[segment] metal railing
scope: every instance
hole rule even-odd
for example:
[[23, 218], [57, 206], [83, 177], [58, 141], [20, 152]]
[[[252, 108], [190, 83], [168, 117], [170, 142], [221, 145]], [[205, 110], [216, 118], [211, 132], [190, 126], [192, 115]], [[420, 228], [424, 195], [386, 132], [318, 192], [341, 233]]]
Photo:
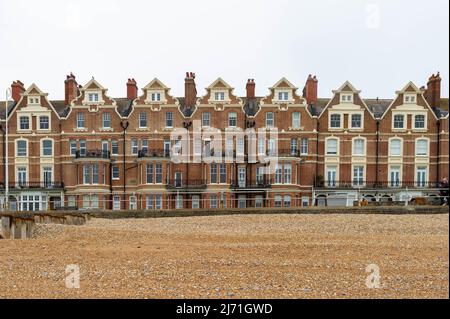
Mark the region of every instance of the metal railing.
[[77, 150], [75, 154], [75, 158], [95, 158], [106, 159], [110, 159], [111, 157], [110, 151], [104, 150], [95, 149], [93, 150], [82, 150], [84, 151]]
[[189, 180], [187, 181], [183, 180], [176, 179], [172, 180], [169, 180], [165, 186], [168, 189], [202, 189], [207, 187], [206, 180]]
[[[51, 182], [12, 182], [8, 183], [10, 189], [43, 189], [41, 188], [50, 189], [63, 189], [64, 187], [64, 183], [62, 182], [53, 181]], [[5, 188], [3, 182], [0, 186], [1, 188]]]
[[170, 150], [164, 149], [142, 149], [138, 151], [138, 158], [155, 157], [163, 157], [167, 158], [170, 157]]
[[230, 188], [233, 189], [258, 189], [271, 188], [271, 181], [257, 180], [248, 180], [236, 181], [232, 180], [230, 184]]
[[380, 189], [391, 188], [395, 189], [410, 188], [441, 188], [441, 183], [434, 182], [428, 181], [376, 181], [354, 180], [349, 181], [333, 180], [328, 181], [326, 180], [324, 181], [316, 182], [314, 186], [317, 188], [325, 188], [329, 189], [333, 188], [340, 189]]

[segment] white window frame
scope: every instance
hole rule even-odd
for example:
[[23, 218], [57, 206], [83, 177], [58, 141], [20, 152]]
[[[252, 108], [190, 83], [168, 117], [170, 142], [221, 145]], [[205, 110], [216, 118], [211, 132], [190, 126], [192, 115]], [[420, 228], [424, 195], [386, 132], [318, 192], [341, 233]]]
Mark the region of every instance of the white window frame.
[[417, 94], [415, 93], [404, 93], [403, 100], [403, 104], [416, 104], [417, 102]]
[[[111, 168], [112, 180], [119, 180], [120, 178], [120, 169], [118, 165], [112, 165]], [[115, 170], [116, 169], [118, 170]]]
[[[173, 128], [174, 123], [173, 114], [172, 112], [166, 112], [165, 115], [165, 127], [168, 128]], [[167, 125], [169, 124], [169, 120], [171, 125]]]
[[[111, 113], [107, 112], [104, 112], [102, 115], [102, 127], [105, 129], [110, 129], [111, 127]], [[107, 123], [109, 122], [109, 124], [108, 125], [104, 125]], [[109, 120], [108, 118], [109, 116]]]
[[[339, 156], [340, 143], [340, 139], [336, 137], [329, 137], [325, 139], [325, 155], [328, 156]], [[336, 142], [336, 154], [330, 153], [329, 152], [329, 141], [331, 140], [335, 140]]]
[[[15, 153], [17, 157], [28, 157], [29, 152], [28, 149], [28, 144], [29, 146], [28, 140], [23, 138], [20, 138], [15, 140], [15, 147], [16, 151]], [[19, 155], [19, 151], [18, 142], [20, 141], [24, 141], [25, 143], [25, 148], [26, 154], [22, 155]]]
[[[237, 127], [237, 113], [235, 112], [229, 112], [228, 115], [228, 127]], [[232, 124], [231, 121], [234, 121], [234, 125], [230, 125]]]
[[214, 93], [214, 101], [219, 101], [217, 102], [221, 101], [219, 102], [225, 101], [225, 95], [226, 95], [224, 91], [217, 91], [215, 92]]
[[353, 99], [354, 93], [343, 92], [341, 93], [340, 94], [340, 102], [343, 103], [353, 103]]
[[[425, 114], [416, 114], [413, 116], [414, 128], [414, 129], [419, 130], [426, 130], [427, 128], [427, 115]], [[417, 127], [416, 124], [416, 119], [418, 116], [422, 116], [424, 118], [423, 123], [424, 126], [422, 127]]]
[[[428, 138], [420, 137], [415, 139], [415, 154], [416, 156], [425, 157], [429, 156], [430, 150], [430, 141]], [[425, 142], [426, 144], [426, 152], [424, 153], [419, 153], [419, 142]]]
[[[338, 130], [343, 128], [343, 114], [339, 113], [331, 112], [329, 114], [329, 123], [328, 123], [330, 131], [331, 130]], [[332, 126], [332, 116], [339, 116], [339, 126]]]
[[[364, 115], [360, 113], [353, 113], [349, 114], [349, 125], [351, 129], [356, 130], [362, 130], [364, 126], [363, 123]], [[360, 126], [353, 126], [353, 116], [359, 116], [360, 118]]]
[[293, 112], [291, 115], [291, 122], [292, 128], [297, 129], [299, 129], [301, 126], [301, 116], [300, 112]]
[[202, 115], [202, 126], [205, 127], [210, 127], [210, 124], [211, 116], [210, 112], [203, 112]]
[[[366, 156], [366, 151], [367, 147], [366, 142], [366, 138], [360, 137], [356, 137], [352, 139], [352, 155], [355, 156]], [[362, 141], [362, 151], [361, 153], [357, 153], [356, 150], [356, 142], [358, 141]]]
[[[38, 130], [45, 131], [49, 131], [51, 128], [50, 120], [50, 116], [48, 115], [40, 115], [38, 118]], [[47, 118], [48, 123], [47, 121], [48, 127], [46, 128], [42, 128], [41, 125], [41, 119], [44, 119], [42, 118]]]
[[[54, 155], [54, 143], [53, 139], [49, 138], [43, 138], [45, 139], [41, 139], [40, 145], [41, 153], [40, 151], [41, 157], [53, 157]], [[51, 154], [49, 155], [47, 154], [46, 156], [44, 153], [44, 142], [46, 141], [50, 141], [51, 143]]]
[[[395, 130], [405, 130], [407, 126], [407, 122], [406, 124], [407, 119], [407, 115], [402, 113], [393, 113], [392, 116], [392, 129]], [[402, 124], [403, 122], [403, 126], [401, 127], [395, 127], [396, 120], [395, 122], [396, 115], [397, 116], [401, 116], [403, 119]]]
[[[85, 129], [86, 121], [85, 113], [83, 112], [78, 112], [76, 116], [76, 127], [79, 129]], [[80, 124], [81, 121], [83, 125], [81, 126], [80, 127], [81, 122]]]
[[[26, 115], [20, 114], [22, 115], [17, 116], [17, 118], [18, 126], [17, 124], [18, 131], [31, 131], [32, 126], [32, 122], [31, 115]], [[27, 118], [28, 120], [28, 128], [22, 128], [21, 125], [21, 119], [23, 118]]]
[[[390, 138], [389, 139], [388, 152], [389, 156], [394, 157], [399, 157], [403, 156], [403, 139], [399, 137], [392, 137]], [[395, 140], [399, 140], [400, 142], [400, 154], [393, 154], [392, 151], [392, 141]]]
[[272, 112], [266, 112], [265, 115], [265, 126], [269, 128], [273, 128], [275, 123], [275, 114]]
[[[147, 128], [148, 126], [148, 116], [146, 112], [140, 112], [138, 116], [139, 128]], [[141, 125], [144, 124], [141, 122], [145, 121], [145, 125]]]

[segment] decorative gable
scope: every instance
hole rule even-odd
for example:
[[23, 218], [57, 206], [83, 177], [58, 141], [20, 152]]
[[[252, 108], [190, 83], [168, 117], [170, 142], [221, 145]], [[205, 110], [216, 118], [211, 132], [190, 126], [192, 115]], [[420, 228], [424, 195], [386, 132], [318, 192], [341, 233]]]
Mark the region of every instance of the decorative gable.
[[146, 85], [143, 89], [145, 97], [144, 103], [147, 104], [166, 104], [168, 101], [168, 93], [170, 89], [166, 86], [159, 80], [155, 77], [150, 83]]

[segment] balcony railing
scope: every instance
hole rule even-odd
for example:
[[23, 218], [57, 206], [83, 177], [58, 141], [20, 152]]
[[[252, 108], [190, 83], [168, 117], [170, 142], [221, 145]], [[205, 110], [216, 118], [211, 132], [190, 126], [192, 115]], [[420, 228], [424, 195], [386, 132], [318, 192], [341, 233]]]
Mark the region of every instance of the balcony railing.
[[[9, 188], [12, 189], [63, 189], [64, 187], [64, 183], [62, 182], [53, 181], [51, 182], [10, 182], [9, 184]], [[4, 189], [4, 185], [3, 182], [0, 186], [3, 190]]]
[[301, 154], [299, 149], [279, 149], [278, 152], [278, 156], [285, 157], [300, 157]]
[[170, 156], [170, 150], [164, 149], [143, 149], [138, 151], [138, 158], [155, 157], [162, 157], [169, 158]]
[[417, 188], [441, 188], [441, 184], [439, 183], [428, 181], [366, 181], [362, 180], [342, 181], [326, 181], [316, 182], [315, 184], [315, 188], [338, 189], [381, 189], [390, 188], [394, 189]]
[[258, 180], [248, 181], [250, 180], [240, 181], [236, 181], [232, 180], [230, 184], [230, 188], [233, 189], [260, 189], [271, 188], [271, 181]]
[[168, 189], [202, 189], [206, 188], [206, 180], [191, 180], [187, 181], [175, 179], [173, 180], [169, 180], [165, 187]]
[[104, 150], [100, 150], [97, 149], [93, 150], [85, 150], [83, 151], [77, 150], [75, 154], [75, 158], [93, 158], [106, 159], [110, 159], [110, 151]]

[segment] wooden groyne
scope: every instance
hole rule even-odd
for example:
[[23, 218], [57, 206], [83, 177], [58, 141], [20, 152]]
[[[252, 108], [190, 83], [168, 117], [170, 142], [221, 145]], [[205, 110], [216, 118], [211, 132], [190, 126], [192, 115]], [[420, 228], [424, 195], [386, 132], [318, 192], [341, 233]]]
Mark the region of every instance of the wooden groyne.
[[0, 238], [5, 239], [26, 239], [32, 237], [37, 223], [44, 224], [53, 224], [76, 225], [84, 225], [90, 217], [88, 213], [41, 213], [1, 213], [0, 215], [1, 221]]

